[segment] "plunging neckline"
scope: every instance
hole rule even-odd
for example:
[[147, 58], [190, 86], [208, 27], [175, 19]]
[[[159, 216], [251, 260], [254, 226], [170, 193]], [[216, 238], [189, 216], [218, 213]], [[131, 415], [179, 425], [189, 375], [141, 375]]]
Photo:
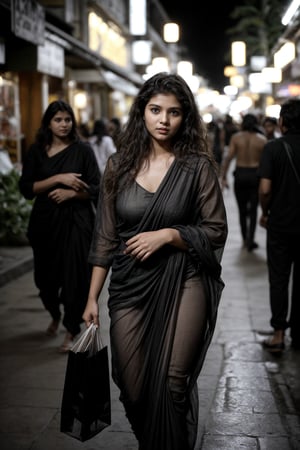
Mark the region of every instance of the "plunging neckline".
[[151, 191], [146, 188], [135, 179], [134, 180], [137, 186], [138, 186], [144, 190], [146, 192], [153, 195], [158, 192], [158, 191], [162, 185], [168, 174], [171, 168], [174, 164], [176, 160], [176, 158], [175, 157], [165, 173], [155, 191]]
[[68, 144], [63, 148], [55, 153], [51, 155], [49, 155], [48, 151], [46, 152], [47, 156], [49, 159], [53, 158], [58, 155], [66, 151], [72, 144], [73, 143], [70, 143]]
[[141, 189], [144, 191], [148, 194], [154, 195], [157, 191], [153, 192], [150, 191], [145, 188], [141, 185], [135, 180], [134, 180], [136, 185]]

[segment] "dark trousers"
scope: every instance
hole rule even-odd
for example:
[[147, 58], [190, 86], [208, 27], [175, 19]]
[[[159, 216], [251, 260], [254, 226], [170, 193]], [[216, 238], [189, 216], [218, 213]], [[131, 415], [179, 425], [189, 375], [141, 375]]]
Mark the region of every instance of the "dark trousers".
[[258, 185], [259, 181], [257, 175], [257, 168], [242, 168], [238, 167], [234, 172], [234, 190], [238, 206], [239, 214], [239, 219], [242, 237], [244, 241], [247, 245], [251, 245], [254, 241], [257, 222], [258, 198]]
[[[267, 230], [267, 257], [269, 278], [271, 317], [270, 324], [276, 330], [280, 329], [284, 330], [290, 326], [291, 338], [300, 343], [300, 233], [278, 232], [271, 230]], [[289, 307], [289, 299], [291, 300]]]

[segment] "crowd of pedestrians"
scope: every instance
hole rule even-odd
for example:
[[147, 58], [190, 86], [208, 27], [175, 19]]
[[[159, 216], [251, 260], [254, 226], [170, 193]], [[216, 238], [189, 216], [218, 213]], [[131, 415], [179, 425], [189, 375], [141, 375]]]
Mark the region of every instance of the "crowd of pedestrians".
[[[229, 187], [227, 176], [233, 160], [235, 160], [235, 167], [233, 171], [234, 181], [233, 186], [238, 208], [242, 245], [250, 251], [256, 250], [258, 244], [254, 241], [257, 222], [266, 229], [266, 253], [269, 278], [270, 324], [275, 333], [263, 342], [264, 347], [272, 353], [281, 353], [285, 348], [285, 333], [289, 330], [292, 346], [296, 349], [300, 349], [300, 336], [298, 322], [300, 315], [300, 201], [300, 99], [291, 99], [282, 104], [279, 119], [267, 116], [263, 117], [250, 113], [243, 115], [240, 124], [235, 124], [227, 115], [226, 120], [235, 128], [223, 148], [223, 156], [220, 171], [220, 181], [223, 189]], [[225, 128], [225, 120], [221, 125], [220, 130]], [[259, 221], [256, 220], [261, 209]]]

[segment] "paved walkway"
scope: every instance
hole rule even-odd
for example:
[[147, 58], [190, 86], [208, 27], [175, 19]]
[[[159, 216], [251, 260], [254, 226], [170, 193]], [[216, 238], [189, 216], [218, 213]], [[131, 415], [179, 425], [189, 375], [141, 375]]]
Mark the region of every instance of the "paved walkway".
[[[223, 260], [223, 278], [226, 285], [221, 302], [215, 334], [198, 382], [200, 402], [199, 425], [199, 435], [196, 450], [291, 450], [300, 450], [300, 352], [290, 349], [288, 338], [286, 351], [280, 356], [275, 356], [262, 349], [261, 342], [270, 331], [269, 322], [269, 307], [265, 249], [265, 231], [258, 226], [257, 233], [258, 249], [251, 253], [242, 249], [235, 202], [232, 191], [226, 191], [224, 195], [228, 213], [229, 227], [229, 237]], [[67, 358], [56, 351], [63, 338], [63, 328], [55, 338], [46, 337], [44, 333], [50, 319], [41, 305], [33, 281], [31, 249], [27, 247], [11, 249], [0, 247], [0, 318], [1, 322], [0, 375], [0, 434], [1, 450], [137, 450], [136, 442], [125, 417], [123, 409], [119, 401], [116, 387], [111, 382], [112, 408], [112, 425], [84, 444], [59, 432], [61, 398]], [[108, 344], [108, 331], [109, 323], [106, 306], [107, 292], [103, 292], [101, 302], [102, 334], [104, 342]]]

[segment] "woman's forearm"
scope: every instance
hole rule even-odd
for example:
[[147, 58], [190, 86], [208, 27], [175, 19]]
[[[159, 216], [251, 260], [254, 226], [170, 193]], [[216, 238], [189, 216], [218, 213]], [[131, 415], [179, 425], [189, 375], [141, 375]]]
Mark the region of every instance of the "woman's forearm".
[[103, 267], [98, 266], [94, 266], [92, 271], [92, 275], [90, 285], [89, 293], [88, 298], [88, 302], [97, 302], [100, 294], [105, 282], [108, 273], [108, 269]]
[[40, 181], [35, 181], [33, 185], [33, 190], [34, 194], [38, 194], [42, 193], [59, 184], [59, 174]]

